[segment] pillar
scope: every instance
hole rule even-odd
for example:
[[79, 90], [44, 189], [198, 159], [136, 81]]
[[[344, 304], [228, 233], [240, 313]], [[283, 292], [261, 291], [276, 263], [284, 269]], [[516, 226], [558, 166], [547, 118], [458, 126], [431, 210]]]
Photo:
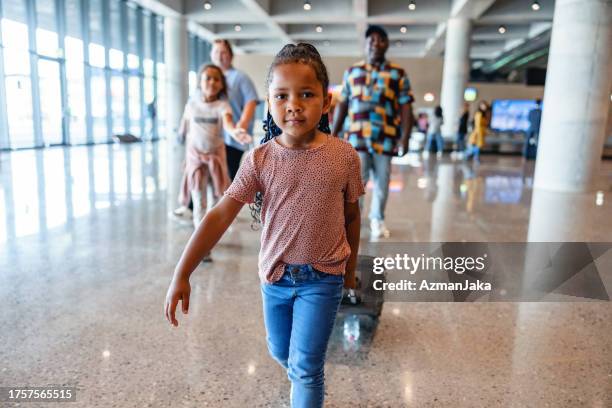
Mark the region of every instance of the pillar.
[[612, 77], [609, 70], [612, 65], [612, 3], [608, 0], [556, 0], [543, 106], [543, 112], [534, 181], [534, 188], [563, 192], [579, 192], [591, 190], [600, 165], [608, 114], [608, 100], [612, 83]]
[[470, 67], [469, 53], [470, 45], [471, 29], [472, 25], [470, 20], [465, 18], [450, 18], [447, 23], [443, 76], [440, 104], [443, 110], [444, 120], [442, 128], [442, 133], [445, 138], [454, 138], [457, 131], [464, 101], [464, 92], [469, 75]]
[[181, 164], [184, 159], [185, 147], [178, 142], [176, 136], [180, 121], [188, 95], [188, 40], [187, 23], [184, 17], [176, 17], [165, 17], [164, 24], [164, 59], [166, 71], [166, 99], [165, 103], [166, 117], [167, 172], [168, 204], [173, 209], [177, 204], [177, 198], [179, 190], [181, 177]]

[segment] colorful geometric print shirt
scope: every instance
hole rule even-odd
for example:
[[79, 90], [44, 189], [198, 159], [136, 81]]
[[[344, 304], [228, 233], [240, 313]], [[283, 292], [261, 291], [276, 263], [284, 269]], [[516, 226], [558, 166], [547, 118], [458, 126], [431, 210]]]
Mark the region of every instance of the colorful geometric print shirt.
[[343, 84], [340, 101], [348, 101], [349, 123], [346, 129], [346, 138], [356, 150], [388, 155], [393, 155], [397, 153], [397, 143], [401, 136], [400, 123], [401, 119], [400, 108], [403, 104], [412, 103], [414, 99], [411, 91], [410, 82], [403, 68], [386, 60], [381, 65], [372, 65], [362, 61], [354, 65], [344, 73]]

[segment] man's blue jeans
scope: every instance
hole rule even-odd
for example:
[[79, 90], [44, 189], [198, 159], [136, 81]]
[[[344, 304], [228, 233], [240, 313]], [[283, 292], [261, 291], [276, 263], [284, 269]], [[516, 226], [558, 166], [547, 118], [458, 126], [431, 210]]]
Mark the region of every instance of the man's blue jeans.
[[[388, 196], [391, 168], [391, 161], [392, 157], [388, 155], [360, 151], [358, 152], [361, 163], [361, 174], [364, 185], [367, 185], [370, 175], [370, 170], [373, 174], [374, 178], [374, 187], [373, 194], [369, 216], [370, 220], [384, 220], [384, 213]], [[363, 195], [360, 199], [360, 208], [363, 208]]]
[[267, 343], [270, 355], [286, 369], [291, 383], [291, 407], [296, 408], [315, 408], [323, 406], [324, 392], [324, 366], [327, 347], [342, 296], [343, 276], [329, 274], [317, 271], [310, 265], [286, 265], [285, 273], [280, 280], [272, 284], [261, 284], [264, 318], [267, 334]]

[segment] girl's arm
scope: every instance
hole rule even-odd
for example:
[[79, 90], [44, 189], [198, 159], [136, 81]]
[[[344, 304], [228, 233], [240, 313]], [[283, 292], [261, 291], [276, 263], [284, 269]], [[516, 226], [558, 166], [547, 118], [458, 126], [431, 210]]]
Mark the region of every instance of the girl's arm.
[[182, 299], [182, 312], [187, 315], [188, 310], [190, 290], [189, 277], [204, 257], [216, 244], [233, 221], [244, 204], [232, 198], [224, 196], [206, 215], [190, 239], [176, 267], [165, 301], [165, 314], [168, 321], [175, 326], [179, 326], [174, 314], [178, 303]]
[[355, 271], [357, 262], [357, 256], [359, 248], [360, 234], [360, 213], [359, 202], [357, 201], [353, 203], [345, 202], [344, 208], [345, 220], [345, 227], [347, 240], [351, 249], [351, 253], [346, 266], [344, 285], [345, 288], [355, 289], [356, 287]]
[[233, 118], [231, 111], [223, 113], [223, 125], [224, 129], [228, 131], [235, 140], [242, 144], [246, 144], [251, 143], [252, 137], [246, 133], [244, 129], [236, 126], [234, 123]]

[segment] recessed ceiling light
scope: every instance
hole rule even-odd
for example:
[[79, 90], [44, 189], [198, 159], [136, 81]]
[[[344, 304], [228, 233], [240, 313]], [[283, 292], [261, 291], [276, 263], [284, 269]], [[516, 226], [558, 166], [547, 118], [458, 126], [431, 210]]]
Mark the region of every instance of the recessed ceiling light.
[[210, 10], [212, 7], [212, 5], [210, 1], [205, 1], [203, 6], [205, 10]]
[[410, 11], [414, 11], [416, 9], [416, 5], [415, 1], [410, 1], [409, 6], [408, 4], [408, 8]]
[[498, 32], [501, 34], [505, 34], [507, 30], [506, 26], [502, 25], [500, 25], [498, 29]]
[[531, 7], [533, 11], [537, 11], [540, 10], [541, 7], [538, 1], [533, 1], [533, 2], [531, 6]]
[[424, 95], [424, 101], [429, 102], [433, 102], [435, 99], [434, 93], [428, 92]]
[[240, 24], [236, 24], [234, 27], [234, 29], [236, 32], [240, 32], [242, 29], [241, 25]]
[[323, 32], [323, 27], [321, 25], [317, 25], [315, 29], [316, 32], [319, 33]]
[[403, 34], [405, 34], [407, 31], [407, 27], [405, 26], [401, 26], [400, 28], [400, 32]]
[[304, 10], [309, 11], [310, 11], [312, 7], [310, 1], [304, 1], [303, 8]]

